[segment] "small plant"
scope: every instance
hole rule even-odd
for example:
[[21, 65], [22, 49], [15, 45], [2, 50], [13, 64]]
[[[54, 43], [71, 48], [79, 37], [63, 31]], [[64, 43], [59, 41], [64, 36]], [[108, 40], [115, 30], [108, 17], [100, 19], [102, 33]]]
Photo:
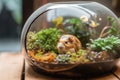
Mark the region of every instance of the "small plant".
[[95, 40], [91, 40], [91, 44], [88, 44], [88, 45], [90, 49], [98, 52], [103, 51], [108, 51], [106, 52], [113, 51], [119, 47], [120, 43], [120, 39], [117, 37], [113, 36], [109, 36], [105, 38], [99, 38]]
[[37, 38], [37, 34], [36, 36], [35, 32], [31, 32], [31, 31], [27, 34], [27, 38], [26, 45], [27, 49], [30, 50], [37, 48], [36, 40]]
[[70, 56], [69, 62], [72, 63], [79, 63], [77, 62], [82, 63], [89, 62], [89, 61], [86, 57], [87, 52], [86, 51], [86, 50], [81, 49], [76, 53], [70, 53], [69, 52]]
[[83, 47], [87, 47], [86, 46], [85, 44], [89, 42], [89, 39], [90, 35], [88, 27], [90, 25], [83, 23], [84, 22], [80, 19], [76, 18], [72, 18], [67, 20], [67, 24], [71, 24], [72, 26], [67, 27], [66, 26], [65, 31], [69, 34], [75, 35], [78, 39], [79, 38], [82, 43]]
[[58, 37], [59, 37], [61, 33], [58, 29], [54, 28], [50, 28], [48, 29], [44, 29], [40, 31], [36, 34], [37, 36], [37, 41], [40, 49], [47, 51], [56, 51], [56, 46], [58, 41]]
[[59, 63], [68, 63], [70, 56], [69, 54], [60, 54], [56, 57], [56, 61]]
[[54, 28], [50, 28], [48, 29], [44, 29], [40, 31], [37, 33], [33, 32], [29, 32], [27, 35], [27, 44], [26, 45], [28, 50], [36, 49], [40, 49], [44, 51], [56, 51], [56, 45], [58, 41], [58, 37], [59, 37], [61, 33], [58, 29]]
[[[120, 39], [120, 27], [118, 27], [118, 21], [113, 18], [109, 16], [107, 18], [108, 21], [106, 25], [102, 30], [99, 37], [100, 38], [113, 35], [119, 37]], [[107, 29], [108, 29], [108, 30], [107, 31]]]

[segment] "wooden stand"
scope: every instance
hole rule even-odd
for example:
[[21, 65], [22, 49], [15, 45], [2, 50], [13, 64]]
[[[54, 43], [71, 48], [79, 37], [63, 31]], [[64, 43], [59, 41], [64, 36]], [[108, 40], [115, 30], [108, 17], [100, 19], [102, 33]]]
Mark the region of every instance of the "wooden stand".
[[[45, 75], [36, 73], [25, 61], [22, 55], [23, 54], [17, 53], [0, 53], [0, 80], [67, 80], [65, 79], [70, 80], [73, 78], [60, 77], [62, 78], [59, 77], [59, 78], [55, 76], [56, 77], [52, 77]], [[81, 80], [120, 80], [120, 61], [118, 61], [117, 68], [118, 69], [113, 72], [109, 72], [109, 74], [104, 75], [90, 78], [86, 77], [77, 79], [79, 80], [83, 79]], [[76, 78], [72, 79], [74, 80]]]

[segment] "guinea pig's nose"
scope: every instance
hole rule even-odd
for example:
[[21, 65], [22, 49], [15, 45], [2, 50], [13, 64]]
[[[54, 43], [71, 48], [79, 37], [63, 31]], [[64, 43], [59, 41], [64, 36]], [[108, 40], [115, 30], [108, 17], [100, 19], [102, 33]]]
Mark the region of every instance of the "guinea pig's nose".
[[57, 48], [62, 49], [66, 47], [61, 43], [58, 43]]

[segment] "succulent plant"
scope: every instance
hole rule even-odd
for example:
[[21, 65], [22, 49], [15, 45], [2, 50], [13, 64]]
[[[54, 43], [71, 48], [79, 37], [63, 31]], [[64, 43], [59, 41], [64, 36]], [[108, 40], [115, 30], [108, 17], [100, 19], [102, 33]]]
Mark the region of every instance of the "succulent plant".
[[60, 54], [56, 57], [56, 61], [59, 63], [68, 63], [70, 56], [69, 54]]
[[91, 40], [91, 44], [88, 44], [89, 48], [92, 50], [100, 52], [101, 51], [108, 51], [106, 52], [114, 51], [119, 47], [120, 43], [120, 39], [117, 37], [113, 36], [109, 36], [105, 38], [99, 38], [95, 40]]

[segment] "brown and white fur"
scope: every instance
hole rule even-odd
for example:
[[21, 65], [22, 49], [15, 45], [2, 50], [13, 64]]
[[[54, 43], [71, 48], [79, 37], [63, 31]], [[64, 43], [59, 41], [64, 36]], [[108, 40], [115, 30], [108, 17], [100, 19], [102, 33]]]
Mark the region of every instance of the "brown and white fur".
[[57, 44], [58, 53], [67, 53], [68, 52], [75, 53], [81, 48], [82, 48], [81, 42], [80, 42], [78, 38], [72, 35], [62, 35], [59, 39], [58, 43]]

